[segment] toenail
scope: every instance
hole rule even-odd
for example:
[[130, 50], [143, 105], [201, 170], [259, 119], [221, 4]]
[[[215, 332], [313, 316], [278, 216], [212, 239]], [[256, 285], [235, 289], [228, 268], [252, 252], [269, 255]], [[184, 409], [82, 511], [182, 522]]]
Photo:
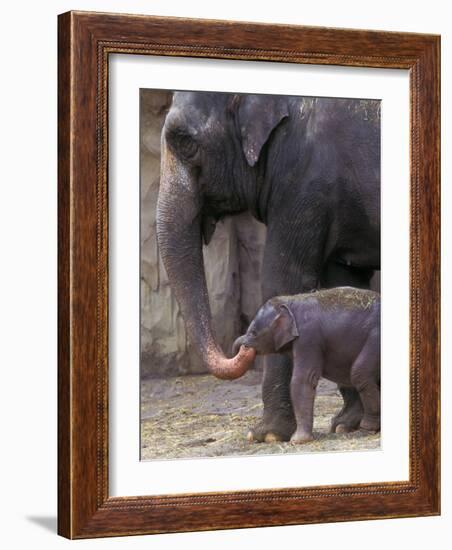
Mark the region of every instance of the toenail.
[[345, 425], [343, 424], [339, 424], [336, 426], [335, 433], [340, 434], [347, 433], [348, 431]]
[[271, 443], [278, 442], [282, 440], [280, 436], [271, 432], [270, 432], [266, 434], [264, 440], [267, 443]]
[[252, 431], [249, 431], [246, 437], [246, 439], [250, 442], [254, 442], [255, 440], [255, 439], [254, 435]]

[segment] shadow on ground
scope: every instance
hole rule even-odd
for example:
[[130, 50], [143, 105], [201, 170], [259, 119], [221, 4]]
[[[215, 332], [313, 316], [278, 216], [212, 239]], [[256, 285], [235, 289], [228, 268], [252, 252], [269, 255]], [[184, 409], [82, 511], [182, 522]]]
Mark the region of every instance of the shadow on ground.
[[55, 533], [57, 532], [57, 518], [54, 516], [29, 516], [25, 519], [39, 526], [48, 531]]
[[258, 420], [262, 413], [261, 384], [261, 372], [254, 370], [235, 381], [221, 381], [209, 375], [191, 375], [169, 378], [152, 378], [141, 381], [141, 460], [271, 454], [282, 453], [366, 450], [380, 448], [380, 435], [357, 432], [349, 434], [328, 434], [332, 417], [342, 408], [342, 399], [335, 385], [325, 380], [321, 380], [316, 397], [314, 431], [315, 441], [295, 447], [289, 443], [249, 443], [246, 439], [247, 432]]

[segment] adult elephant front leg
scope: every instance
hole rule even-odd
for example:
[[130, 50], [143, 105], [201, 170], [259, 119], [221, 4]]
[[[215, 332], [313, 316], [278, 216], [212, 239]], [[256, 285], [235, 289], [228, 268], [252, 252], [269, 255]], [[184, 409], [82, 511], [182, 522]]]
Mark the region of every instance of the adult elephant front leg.
[[290, 383], [292, 375], [292, 360], [289, 355], [275, 354], [264, 357], [264, 372], [262, 390], [262, 395], [264, 406], [263, 418], [248, 432], [248, 440], [260, 442], [288, 441], [296, 429], [296, 422], [292, 406], [290, 392]]
[[[317, 224], [318, 232], [314, 235], [312, 231], [313, 226], [303, 228], [300, 221], [300, 226], [296, 234], [311, 236], [307, 240], [301, 243], [294, 240], [287, 241], [279, 236], [287, 233], [286, 229], [272, 232], [273, 227], [269, 225], [262, 275], [263, 298], [266, 300], [274, 296], [304, 292], [317, 288], [320, 273], [321, 257], [325, 235], [326, 224]], [[264, 371], [262, 389], [262, 397], [264, 406], [263, 417], [248, 433], [248, 440], [261, 442], [288, 441], [296, 429], [296, 421], [292, 405], [290, 390], [293, 366], [293, 360], [291, 354], [266, 355], [264, 362]]]
[[364, 413], [360, 397], [358, 391], [353, 387], [337, 385], [343, 399], [344, 404], [341, 410], [333, 419], [331, 425], [331, 433], [347, 433], [358, 429]]

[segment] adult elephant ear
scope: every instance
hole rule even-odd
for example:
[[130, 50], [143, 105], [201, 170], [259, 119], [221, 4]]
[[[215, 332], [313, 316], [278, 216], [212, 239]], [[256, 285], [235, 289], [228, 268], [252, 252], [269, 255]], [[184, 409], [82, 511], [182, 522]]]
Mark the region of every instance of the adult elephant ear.
[[255, 95], [247, 95], [241, 97], [238, 109], [238, 117], [243, 149], [248, 164], [252, 167], [257, 163], [262, 149], [269, 138], [271, 133], [280, 123], [283, 119], [289, 115], [288, 108], [287, 99], [279, 96]]

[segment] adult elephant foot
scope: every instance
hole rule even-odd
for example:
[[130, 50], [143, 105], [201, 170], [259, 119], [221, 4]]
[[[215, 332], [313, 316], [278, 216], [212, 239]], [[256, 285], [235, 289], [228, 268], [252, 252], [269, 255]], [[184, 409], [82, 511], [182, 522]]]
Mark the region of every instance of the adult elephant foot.
[[359, 429], [359, 421], [358, 424], [354, 423], [340, 423], [336, 425], [333, 424], [331, 428], [331, 433], [341, 434], [348, 433], [355, 431]]
[[381, 432], [379, 431], [381, 430], [368, 430], [364, 428], [360, 427], [359, 428], [359, 429], [354, 432], [354, 436], [359, 437], [366, 437], [375, 435]]
[[372, 433], [376, 433], [380, 431], [380, 414], [371, 415], [373, 414], [364, 414], [364, 415], [360, 423], [360, 430], [364, 430], [364, 431]]
[[248, 432], [247, 439], [251, 442], [263, 442], [270, 443], [280, 441], [289, 441], [296, 428], [296, 423], [294, 419], [283, 418], [274, 418], [270, 421], [262, 420]]
[[340, 416], [335, 417], [332, 422], [330, 432], [339, 434], [352, 432], [358, 430], [360, 426], [362, 418], [362, 413], [356, 412], [353, 414], [351, 414]]

